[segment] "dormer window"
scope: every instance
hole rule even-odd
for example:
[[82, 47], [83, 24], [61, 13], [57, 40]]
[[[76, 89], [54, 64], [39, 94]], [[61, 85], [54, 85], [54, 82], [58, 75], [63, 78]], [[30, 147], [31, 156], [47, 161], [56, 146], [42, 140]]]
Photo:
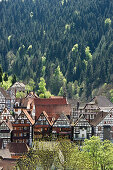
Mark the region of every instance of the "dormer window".
[[15, 105], [15, 107], [19, 107], [19, 103], [16, 102]]

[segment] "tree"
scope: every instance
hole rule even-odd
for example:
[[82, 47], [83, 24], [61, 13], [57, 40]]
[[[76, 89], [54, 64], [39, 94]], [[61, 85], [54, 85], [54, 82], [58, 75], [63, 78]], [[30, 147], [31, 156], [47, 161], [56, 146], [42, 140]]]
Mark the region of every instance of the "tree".
[[91, 140], [86, 139], [84, 143], [84, 146], [82, 147], [83, 151], [84, 152], [86, 153], [88, 158], [90, 158], [90, 160], [92, 163], [92, 169], [95, 170], [99, 169], [103, 170], [112, 169], [113, 167], [113, 145], [110, 141], [106, 140], [105, 141], [101, 141], [99, 137], [96, 137], [94, 136], [89, 139]]
[[38, 83], [39, 88], [38, 93], [40, 98], [48, 98], [52, 95], [51, 94], [48, 90], [47, 92], [45, 80], [42, 76], [40, 79], [39, 85]]
[[85, 151], [86, 152], [88, 157], [89, 157], [92, 162], [93, 166], [93, 170], [97, 170], [99, 168], [99, 164], [98, 159], [99, 159], [98, 154], [100, 151], [100, 147], [102, 144], [102, 142], [99, 137], [96, 137], [94, 136], [89, 139], [91, 140], [85, 139], [85, 140], [83, 148], [82, 146], [83, 151]]
[[2, 81], [3, 71], [1, 65], [0, 66], [0, 84]]
[[16, 98], [24, 98], [26, 95], [26, 93], [17, 91], [16, 94]]
[[27, 92], [34, 91], [35, 87], [35, 83], [33, 79], [30, 79], [28, 83], [25, 87], [25, 88]]
[[12, 77], [12, 85], [17, 81], [16, 78], [17, 80], [15, 73]]
[[85, 50], [85, 53], [88, 60], [92, 60], [92, 54], [91, 54], [89, 46], [87, 46]]
[[4, 73], [4, 81], [8, 81], [8, 74], [6, 73]]
[[111, 25], [111, 19], [110, 18], [106, 18], [105, 23], [105, 25]]

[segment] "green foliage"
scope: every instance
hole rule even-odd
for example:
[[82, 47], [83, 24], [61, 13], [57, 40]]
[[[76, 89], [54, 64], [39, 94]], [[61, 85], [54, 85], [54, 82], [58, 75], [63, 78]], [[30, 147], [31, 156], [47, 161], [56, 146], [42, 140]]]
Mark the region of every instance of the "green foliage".
[[72, 49], [72, 52], [78, 52], [78, 44], [75, 44]]
[[90, 51], [90, 48], [87, 46], [85, 50], [86, 58], [90, 60], [92, 60], [92, 55]]
[[15, 82], [16, 84], [17, 79], [15, 73], [12, 77], [12, 86]]
[[8, 74], [6, 73], [5, 72], [3, 77], [4, 81], [8, 81]]
[[[82, 96], [87, 97], [91, 96], [91, 91], [106, 83], [112, 82], [113, 68], [112, 69], [113, 57], [113, 26], [112, 22], [113, 16], [113, 1], [93, 0], [92, 1], [86, 0], [74, 1], [62, 0], [39, 0], [41, 1], [31, 0], [13, 1], [0, 1], [0, 6], [2, 10], [0, 10], [0, 18], [1, 22], [0, 29], [0, 63], [3, 67], [3, 71], [8, 73], [8, 75], [14, 74], [20, 79], [28, 83], [31, 77], [37, 84], [42, 76], [46, 81], [47, 87], [54, 95], [58, 95], [60, 90], [60, 95], [64, 93], [64, 89], [68, 93], [67, 96], [78, 97]], [[84, 81], [85, 87], [80, 94], [79, 92], [79, 88], [71, 93], [68, 88], [68, 83], [74, 83], [76, 79], [78, 82], [78, 88]], [[58, 66], [62, 75], [58, 76], [55, 73]], [[62, 80], [65, 78], [67, 82], [65, 88]], [[2, 77], [0, 74], [0, 82], [3, 82]], [[91, 68], [87, 68], [89, 64]], [[54, 66], [50, 66], [54, 64]]]
[[108, 17], [105, 21], [105, 25], [111, 25], [111, 19], [109, 18]]
[[28, 83], [25, 87], [25, 88], [27, 92], [34, 91], [35, 87], [35, 83], [33, 79], [30, 79]]
[[16, 98], [24, 98], [26, 95], [26, 93], [22, 92], [18, 92], [17, 90], [16, 94]]
[[19, 168], [19, 170], [23, 170], [36, 169], [36, 167], [41, 168], [45, 170], [55, 169], [68, 170], [109, 170], [113, 169], [113, 144], [109, 141], [108, 140], [102, 141], [97, 137], [94, 136], [89, 139], [91, 140], [85, 140], [84, 144], [81, 148], [68, 140], [64, 139], [61, 139], [55, 142], [51, 141], [52, 142], [39, 141], [35, 141], [33, 145], [33, 148], [29, 149], [31, 150], [17, 162], [17, 168]]
[[48, 90], [47, 92], [45, 80], [42, 76], [40, 79], [39, 85], [38, 83], [39, 88], [38, 93], [40, 98], [48, 98], [52, 95], [51, 94]]

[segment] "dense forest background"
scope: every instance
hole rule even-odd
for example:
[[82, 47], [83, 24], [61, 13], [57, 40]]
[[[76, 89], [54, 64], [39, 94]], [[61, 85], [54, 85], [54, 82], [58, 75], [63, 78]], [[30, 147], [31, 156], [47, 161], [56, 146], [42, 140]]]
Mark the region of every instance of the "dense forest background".
[[[34, 81], [34, 90], [38, 90], [38, 84], [42, 76], [46, 83], [46, 88], [54, 95], [66, 95], [71, 98], [89, 98], [96, 93], [96, 89], [101, 87], [105, 89], [106, 85], [111, 84], [113, 80], [113, 8], [113, 1], [105, 0], [7, 0], [2, 0], [0, 3], [0, 61], [3, 71], [8, 73], [8, 75], [16, 74], [18, 80], [22, 80], [24, 83], [29, 84], [29, 81]], [[113, 95], [113, 90], [110, 91]]]

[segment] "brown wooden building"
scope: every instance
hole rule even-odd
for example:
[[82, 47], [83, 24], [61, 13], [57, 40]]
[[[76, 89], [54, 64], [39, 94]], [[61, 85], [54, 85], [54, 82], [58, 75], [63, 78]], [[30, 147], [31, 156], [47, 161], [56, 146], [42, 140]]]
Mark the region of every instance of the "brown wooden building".
[[0, 125], [0, 139], [2, 139], [2, 148], [5, 148], [8, 143], [11, 142], [12, 134], [13, 126], [12, 128], [12, 123], [9, 121], [3, 121]]
[[36, 121], [34, 125], [34, 129], [33, 127], [34, 131], [34, 138], [35, 140], [40, 139], [44, 139], [42, 138], [47, 139], [49, 140], [51, 135], [52, 129], [52, 122], [51, 117], [49, 117], [47, 113], [44, 111], [43, 111], [39, 116]]
[[20, 114], [15, 121], [15, 122], [12, 123], [13, 127], [12, 137], [12, 141], [18, 143], [25, 143], [29, 145], [27, 146], [31, 146], [32, 145], [33, 133], [33, 126], [35, 122], [34, 121], [29, 114], [24, 108], [23, 110]]
[[88, 120], [86, 120], [85, 116], [82, 114], [78, 119], [76, 122], [77, 123], [72, 124], [72, 134], [73, 132], [72, 140], [78, 142], [76, 141], [80, 141], [82, 143], [83, 140], [84, 142], [84, 139], [89, 139], [92, 135], [92, 127], [89, 123]]
[[53, 138], [57, 138], [61, 137], [62, 138], [66, 138], [71, 139], [71, 133], [72, 135], [71, 131], [71, 127], [70, 122], [68, 118], [65, 114], [61, 113], [62, 114], [59, 114], [53, 124], [52, 129], [52, 136]]

